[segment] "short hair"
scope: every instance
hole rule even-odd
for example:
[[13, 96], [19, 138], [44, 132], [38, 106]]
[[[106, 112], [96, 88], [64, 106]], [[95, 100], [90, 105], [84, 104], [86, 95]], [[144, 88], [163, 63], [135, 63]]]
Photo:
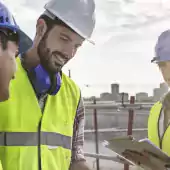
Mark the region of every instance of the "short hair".
[[39, 18], [39, 19], [43, 19], [47, 25], [47, 31], [48, 31], [52, 28], [54, 27], [52, 26], [59, 25], [60, 25], [70, 29], [71, 31], [76, 32], [61, 20], [57, 17], [54, 18], [56, 19], [51, 19], [51, 18], [44, 14], [42, 14]]

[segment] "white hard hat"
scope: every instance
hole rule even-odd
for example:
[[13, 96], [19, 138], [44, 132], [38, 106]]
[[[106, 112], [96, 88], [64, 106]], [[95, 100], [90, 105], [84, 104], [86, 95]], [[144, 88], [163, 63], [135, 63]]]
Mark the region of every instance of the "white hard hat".
[[93, 30], [95, 26], [95, 5], [94, 0], [50, 0], [45, 6], [46, 11], [43, 13], [52, 19], [58, 18], [71, 28], [81, 36], [86, 39], [89, 40], [92, 34]]

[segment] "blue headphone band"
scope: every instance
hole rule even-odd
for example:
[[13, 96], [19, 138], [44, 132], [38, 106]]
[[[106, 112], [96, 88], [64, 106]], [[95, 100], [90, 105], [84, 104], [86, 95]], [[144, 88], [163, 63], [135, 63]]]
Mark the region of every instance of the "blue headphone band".
[[[32, 83], [33, 83], [34, 88], [38, 94], [49, 93], [51, 95], [56, 95], [59, 90], [61, 86], [61, 82], [62, 82], [60, 73], [56, 73], [53, 78], [53, 82], [48, 73], [42, 66], [40, 63], [39, 65], [34, 68], [29, 72], [33, 72], [35, 76], [35, 78], [34, 78]], [[54, 85], [53, 83], [54, 81]]]

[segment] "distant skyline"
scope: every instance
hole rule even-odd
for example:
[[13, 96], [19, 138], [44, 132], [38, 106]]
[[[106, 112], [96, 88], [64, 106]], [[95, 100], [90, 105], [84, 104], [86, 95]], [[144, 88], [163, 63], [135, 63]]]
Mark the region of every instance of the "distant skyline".
[[[125, 92], [129, 94], [130, 95], [136, 95], [136, 93], [144, 92], [148, 93], [149, 96], [153, 96], [153, 92], [154, 88], [158, 88], [160, 87], [159, 85], [161, 82], [158, 84], [154, 86], [154, 84], [124, 84], [122, 85], [116, 82], [115, 83], [119, 84], [119, 89], [120, 93], [123, 92]], [[84, 97], [97, 96], [99, 97], [101, 93], [107, 92], [111, 93], [111, 90], [110, 85], [102, 84], [95, 84], [91, 85], [88, 85], [88, 88], [86, 84], [82, 89], [82, 93]], [[146, 90], [147, 89], [149, 90]]]
[[[131, 1], [119, 0], [96, 0], [96, 6], [97, 24], [92, 38], [96, 41], [96, 45], [94, 46], [86, 42], [78, 52], [73, 60], [64, 68], [64, 71], [67, 75], [70, 68], [72, 72], [72, 77], [80, 87], [84, 96], [98, 95], [102, 92], [106, 91], [110, 92], [110, 83], [120, 83], [120, 91], [124, 91], [131, 94], [143, 91], [152, 95], [152, 89], [159, 86], [160, 82], [163, 82], [162, 77], [156, 65], [150, 62], [154, 55], [154, 48], [158, 35], [163, 31], [170, 28], [170, 0], [163, 1], [159, 0], [135, 0]], [[33, 38], [35, 34], [36, 21], [40, 14], [44, 11], [43, 6], [49, 0], [38, 0], [34, 1], [26, 0], [17, 0], [14, 4], [14, 0], [4, 0], [5, 3], [15, 15], [17, 21], [22, 29], [23, 29]], [[93, 87], [85, 88], [85, 84], [93, 85], [91, 86]]]

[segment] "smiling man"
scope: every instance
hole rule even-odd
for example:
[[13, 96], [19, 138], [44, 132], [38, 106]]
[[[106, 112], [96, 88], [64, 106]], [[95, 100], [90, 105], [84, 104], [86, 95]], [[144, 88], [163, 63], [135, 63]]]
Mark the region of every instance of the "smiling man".
[[32, 48], [22, 55], [17, 59], [18, 65], [18, 69], [16, 75], [16, 80], [12, 82], [10, 90], [11, 96], [8, 101], [0, 104], [0, 129], [3, 133], [0, 136], [0, 144], [4, 145], [0, 150], [0, 157], [4, 170], [69, 170], [89, 170], [83, 154], [84, 132], [84, 109], [79, 87], [68, 77], [62, 71], [62, 67], [75, 56], [76, 52], [85, 40], [89, 40], [93, 31], [95, 24], [95, 5], [93, 0], [52, 0], [45, 5], [45, 12], [38, 18], [36, 26], [36, 33]]

